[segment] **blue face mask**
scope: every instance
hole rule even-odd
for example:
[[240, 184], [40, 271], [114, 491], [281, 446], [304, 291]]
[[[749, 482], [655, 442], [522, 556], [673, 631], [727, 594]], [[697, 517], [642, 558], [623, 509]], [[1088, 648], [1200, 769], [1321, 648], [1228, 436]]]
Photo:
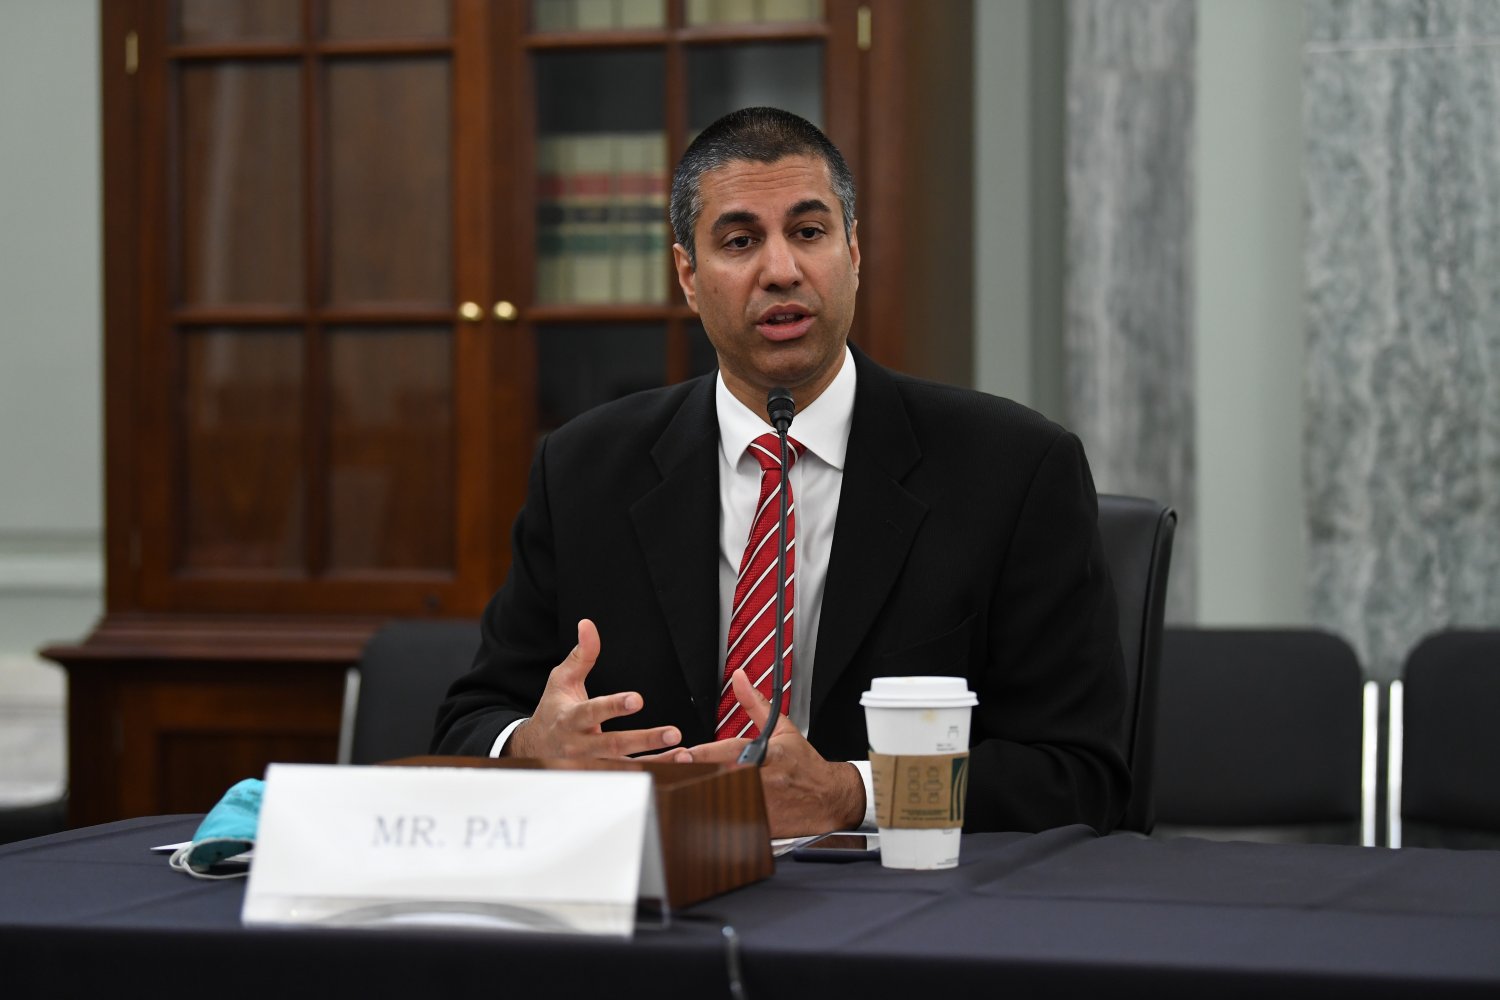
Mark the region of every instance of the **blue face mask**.
[[169, 861], [171, 867], [199, 878], [227, 878], [244, 876], [247, 871], [224, 874], [211, 873], [210, 868], [227, 859], [250, 850], [254, 845], [264, 784], [261, 779], [245, 779], [231, 787], [201, 822], [190, 843], [174, 852]]

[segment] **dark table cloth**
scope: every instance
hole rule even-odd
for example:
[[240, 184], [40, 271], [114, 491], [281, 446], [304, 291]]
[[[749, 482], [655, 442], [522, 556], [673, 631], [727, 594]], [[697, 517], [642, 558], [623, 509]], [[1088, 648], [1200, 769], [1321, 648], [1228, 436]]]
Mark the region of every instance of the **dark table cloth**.
[[968, 835], [957, 870], [925, 873], [886, 871], [876, 863], [812, 864], [781, 860], [774, 877], [677, 914], [667, 927], [640, 926], [632, 940], [432, 929], [245, 929], [238, 923], [245, 881], [202, 882], [173, 871], [148, 847], [190, 838], [200, 817], [159, 817], [115, 823], [0, 847], [0, 996], [398, 997], [549, 996], [727, 997], [736, 962], [748, 997], [887, 997], [1256, 996], [1500, 996], [1500, 852], [1214, 843], [1195, 839], [1157, 841], [1126, 834], [1100, 838], [1077, 826], [1034, 835]]

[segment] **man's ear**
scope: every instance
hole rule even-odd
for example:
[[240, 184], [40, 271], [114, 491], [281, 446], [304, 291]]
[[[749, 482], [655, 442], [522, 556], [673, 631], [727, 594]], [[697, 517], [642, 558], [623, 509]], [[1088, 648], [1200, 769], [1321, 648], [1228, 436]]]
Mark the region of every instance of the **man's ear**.
[[857, 233], [858, 221], [857, 219], [852, 222], [849, 234], [849, 248], [853, 271], [856, 277], [858, 277], [860, 265], [860, 254]]
[[672, 248], [676, 273], [687, 304], [695, 313], [697, 312], [695, 282], [696, 274], [685, 248], [679, 243], [674, 243]]

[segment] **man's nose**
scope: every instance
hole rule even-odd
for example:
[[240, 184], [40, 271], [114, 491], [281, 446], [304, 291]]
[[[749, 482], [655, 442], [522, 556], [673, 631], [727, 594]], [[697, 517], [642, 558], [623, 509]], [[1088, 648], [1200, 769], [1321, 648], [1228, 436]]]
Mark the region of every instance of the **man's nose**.
[[799, 284], [802, 276], [795, 252], [789, 240], [782, 236], [771, 236], [763, 245], [761, 276], [761, 285], [765, 288], [790, 288]]

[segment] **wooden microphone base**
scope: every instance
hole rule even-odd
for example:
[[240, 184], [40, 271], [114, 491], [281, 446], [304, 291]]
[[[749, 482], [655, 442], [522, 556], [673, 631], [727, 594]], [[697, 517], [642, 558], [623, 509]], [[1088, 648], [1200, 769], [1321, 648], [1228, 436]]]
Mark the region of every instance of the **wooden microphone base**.
[[390, 761], [392, 765], [438, 767], [487, 767], [586, 771], [639, 771], [652, 775], [667, 887], [667, 905], [676, 910], [771, 876], [774, 869], [767, 821], [758, 768], [735, 764], [684, 764], [626, 761], [424, 756]]

